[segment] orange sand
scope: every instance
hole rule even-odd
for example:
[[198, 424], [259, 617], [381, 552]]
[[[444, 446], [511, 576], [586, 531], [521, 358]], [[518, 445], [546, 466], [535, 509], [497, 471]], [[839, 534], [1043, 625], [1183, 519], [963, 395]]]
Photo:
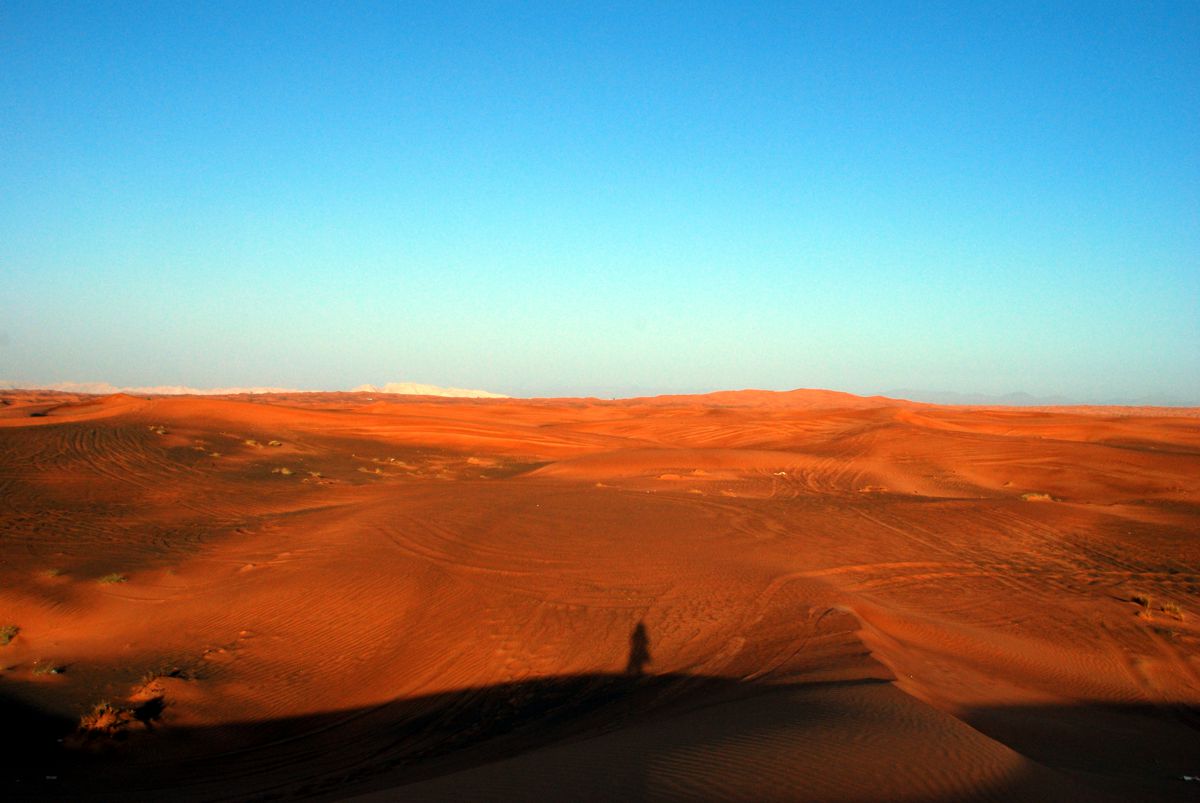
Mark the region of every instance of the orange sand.
[[[939, 407], [817, 390], [628, 400], [447, 400], [356, 394], [143, 398], [7, 392], [0, 407], [0, 624], [20, 628], [0, 653], [0, 700], [17, 743], [4, 751], [0, 796], [129, 800], [236, 799], [301, 796], [379, 800], [1192, 800], [1199, 791], [1200, 723], [1200, 411], [1107, 408], [1036, 410]], [[108, 700], [97, 731], [78, 730], [82, 715]]]

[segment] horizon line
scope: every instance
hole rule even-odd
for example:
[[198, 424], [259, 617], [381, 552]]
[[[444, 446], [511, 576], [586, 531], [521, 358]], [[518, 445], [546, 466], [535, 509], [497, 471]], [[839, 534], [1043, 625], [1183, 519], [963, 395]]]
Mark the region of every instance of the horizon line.
[[861, 399], [884, 399], [891, 401], [939, 406], [1032, 408], [1041, 407], [1156, 407], [1180, 409], [1200, 409], [1200, 401], [1172, 399], [1150, 394], [1137, 399], [1083, 400], [1062, 396], [1039, 396], [1023, 391], [994, 394], [953, 391], [935, 391], [904, 388], [872, 393], [859, 393], [832, 388], [804, 387], [777, 389], [755, 387], [653, 392], [648, 390], [631, 395], [571, 393], [512, 395], [480, 390], [410, 382], [396, 382], [379, 385], [364, 384], [349, 388], [294, 388], [274, 386], [236, 386], [201, 388], [183, 385], [119, 386], [106, 382], [77, 382], [31, 383], [0, 380], [0, 392], [45, 392], [91, 396], [129, 395], [134, 396], [265, 396], [287, 394], [368, 394], [394, 396], [515, 400], [586, 399], [613, 401], [758, 393], [779, 395], [799, 393], [833, 393]]

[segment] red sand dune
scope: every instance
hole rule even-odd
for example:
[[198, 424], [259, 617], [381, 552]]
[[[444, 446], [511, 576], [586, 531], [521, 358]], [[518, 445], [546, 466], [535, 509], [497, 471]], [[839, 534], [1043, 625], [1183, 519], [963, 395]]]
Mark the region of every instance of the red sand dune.
[[85, 396], [9, 391], [0, 407], [0, 627], [0, 695], [12, 739], [0, 784], [3, 796], [168, 800], [310, 796], [375, 800], [1193, 800], [1199, 789], [1200, 716], [1200, 411], [1107, 408], [1034, 410], [940, 407], [821, 391], [741, 392], [619, 401], [386, 399], [370, 394], [285, 394], [248, 398]]

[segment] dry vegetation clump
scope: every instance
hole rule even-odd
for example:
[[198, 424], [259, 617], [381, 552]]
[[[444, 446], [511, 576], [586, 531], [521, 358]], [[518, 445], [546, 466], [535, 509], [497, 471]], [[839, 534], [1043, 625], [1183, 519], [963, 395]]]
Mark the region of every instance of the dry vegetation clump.
[[286, 476], [293, 473], [290, 468], [284, 467], [277, 467], [272, 469], [272, 474], [278, 474]]
[[135, 689], [135, 693], [155, 684], [160, 680], [166, 678], [174, 678], [190, 680], [195, 678], [189, 670], [174, 664], [162, 664], [158, 666], [148, 670], [142, 674]]
[[32, 666], [32, 673], [37, 676], [54, 675], [62, 674], [67, 670], [64, 665], [53, 662], [48, 662], [37, 659]]
[[102, 701], [95, 704], [92, 709], [82, 716], [77, 731], [82, 735], [113, 735], [132, 723], [135, 719], [133, 711], [119, 706], [115, 706], [107, 701]]
[[128, 578], [123, 574], [114, 572], [98, 578], [98, 582], [102, 584], [115, 584], [127, 582]]
[[246, 439], [242, 442], [248, 446], [258, 448], [262, 447], [261, 443], [254, 439]]
[[0, 646], [8, 645], [16, 636], [20, 630], [18, 626], [11, 624], [0, 626]]
[[1183, 615], [1181, 606], [1173, 601], [1165, 601], [1157, 603], [1150, 594], [1142, 592], [1134, 592], [1128, 600], [1138, 606], [1137, 615], [1146, 619], [1153, 619], [1155, 611], [1163, 613], [1182, 621]]
[[1050, 494], [1044, 493], [1028, 492], [1026, 493], [1022, 493], [1020, 498], [1026, 501], [1035, 502], [1047, 502], [1056, 501]]
[[271, 440], [268, 442], [268, 446], [273, 447], [280, 447], [284, 444], [278, 440]]
[[147, 428], [151, 431], [161, 436], [167, 434], [167, 431], [165, 427], [161, 425], [152, 425]]
[[153, 723], [161, 719], [166, 705], [165, 699], [161, 694], [150, 693], [141, 695], [147, 698], [137, 701], [131, 700], [129, 705], [115, 705], [107, 700], [96, 703], [90, 710], [81, 717], [75, 732], [66, 742], [73, 746], [84, 746], [94, 743], [97, 738], [123, 737], [127, 728], [139, 722], [148, 730], [153, 729]]

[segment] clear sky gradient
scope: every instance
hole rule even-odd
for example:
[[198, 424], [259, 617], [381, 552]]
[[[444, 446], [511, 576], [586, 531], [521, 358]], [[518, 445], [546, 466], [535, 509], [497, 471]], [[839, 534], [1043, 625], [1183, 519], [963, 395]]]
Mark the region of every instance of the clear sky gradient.
[[900, 387], [992, 393], [1020, 391], [1090, 400], [1155, 396], [1200, 403], [1200, 4], [1189, 2], [1051, 4], [929, 3], [544, 3], [153, 3], [0, 4], [0, 378], [37, 382], [103, 380], [122, 385], [341, 387], [410, 380], [524, 395], [641, 393], [749, 387], [825, 387], [869, 394]]

